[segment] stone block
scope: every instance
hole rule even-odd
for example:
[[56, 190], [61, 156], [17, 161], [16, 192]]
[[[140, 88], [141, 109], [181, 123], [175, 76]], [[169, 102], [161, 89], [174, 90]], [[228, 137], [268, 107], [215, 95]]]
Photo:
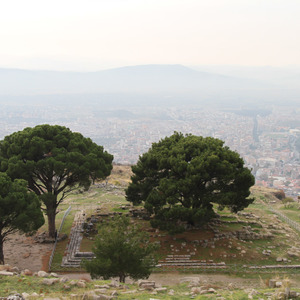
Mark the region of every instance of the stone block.
[[270, 287], [268, 288], [275, 288], [276, 286], [276, 280], [272, 279], [270, 279], [269, 282], [268, 286]]

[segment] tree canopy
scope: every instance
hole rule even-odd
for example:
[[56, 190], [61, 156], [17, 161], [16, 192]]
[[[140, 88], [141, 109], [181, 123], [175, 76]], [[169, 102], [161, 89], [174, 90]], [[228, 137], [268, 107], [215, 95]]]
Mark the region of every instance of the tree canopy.
[[86, 269], [91, 275], [92, 278], [96, 278], [101, 276], [105, 279], [108, 279], [112, 277], [119, 277], [120, 282], [125, 282], [125, 278], [129, 276], [134, 279], [148, 278], [156, 262], [153, 254], [157, 247], [155, 244], [149, 243], [149, 238], [147, 234], [141, 230], [139, 226], [130, 223], [130, 218], [123, 216], [117, 216], [114, 220], [110, 220], [106, 223], [100, 225], [97, 237], [93, 248], [96, 258], [90, 261], [85, 261], [84, 265]]
[[3, 244], [7, 237], [9, 235], [18, 231], [25, 233], [33, 232], [35, 231], [44, 224], [44, 218], [40, 208], [40, 201], [34, 192], [28, 192], [26, 181], [19, 179], [12, 180], [6, 173], [0, 173], [0, 264], [4, 264]]
[[102, 146], [95, 144], [91, 139], [83, 137], [80, 133], [73, 132], [64, 126], [52, 125], [44, 125], [39, 125], [33, 128], [28, 128], [5, 137], [0, 143], [0, 155], [1, 171], [5, 171], [12, 178], [20, 178], [26, 180], [29, 189], [39, 195], [46, 208], [46, 213], [48, 218], [49, 230], [49, 236], [55, 237], [55, 217], [58, 206], [70, 192], [79, 187], [88, 188], [93, 180], [104, 178], [109, 175], [112, 168], [112, 164], [113, 156], [104, 151]]
[[155, 217], [151, 220], [152, 226], [171, 231], [178, 231], [184, 229], [180, 226], [184, 223], [195, 225], [200, 225], [211, 219], [215, 214], [213, 210], [213, 203], [218, 204], [220, 209], [227, 207], [233, 212], [242, 210], [255, 200], [247, 197], [251, 194], [249, 190], [254, 183], [254, 177], [248, 168], [244, 167], [244, 162], [237, 152], [230, 150], [220, 139], [190, 135], [185, 135], [175, 132], [173, 135], [153, 144], [149, 151], [141, 155], [136, 165], [132, 167], [133, 175], [126, 191], [127, 200], [136, 205], [143, 203], [145, 208]]

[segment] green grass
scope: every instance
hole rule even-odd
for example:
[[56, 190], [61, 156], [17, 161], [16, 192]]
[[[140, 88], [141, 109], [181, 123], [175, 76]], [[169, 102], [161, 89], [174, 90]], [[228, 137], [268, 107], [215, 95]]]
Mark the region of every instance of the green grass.
[[[0, 297], [6, 297], [14, 292], [20, 293], [24, 292], [31, 294], [34, 292], [44, 295], [34, 299], [55, 298], [63, 298], [70, 299], [72, 294], [76, 294], [81, 298], [84, 293], [95, 289], [94, 285], [108, 285], [110, 281], [97, 280], [90, 282], [86, 282], [86, 288], [81, 288], [69, 285], [69, 289], [64, 288], [65, 283], [58, 282], [53, 285], [49, 286], [42, 284], [43, 278], [22, 276], [18, 277], [0, 276]], [[167, 286], [167, 292], [164, 292], [153, 295], [148, 291], [139, 291], [137, 284], [127, 284], [121, 286], [117, 290], [118, 294], [117, 299], [131, 299], [148, 300], [151, 298], [165, 300], [170, 300], [191, 299], [190, 293], [191, 289], [187, 283], [171, 286]], [[230, 290], [217, 284], [209, 284], [201, 283], [201, 286], [206, 286], [206, 288], [213, 287], [217, 293], [226, 299], [238, 300], [243, 299], [248, 299], [248, 293], [243, 289], [237, 289]], [[253, 297], [253, 299], [266, 298], [263, 293], [273, 293], [276, 291], [283, 291], [284, 287], [280, 289], [271, 289], [264, 287], [255, 289], [259, 293]], [[259, 276], [262, 282], [262, 287], [271, 278], [278, 278], [281, 282], [285, 277], [274, 274], [272, 275], [263, 274]], [[216, 294], [205, 294], [203, 295], [196, 295], [193, 299], [216, 299]], [[110, 295], [112, 291], [117, 289], [114, 287], [108, 289], [106, 294]], [[172, 288], [174, 295], [168, 295], [168, 293]], [[292, 290], [299, 292], [300, 289], [292, 287]], [[133, 293], [127, 294], [122, 294], [129, 291], [133, 291]], [[257, 278], [257, 275], [251, 275], [253, 276], [248, 278]], [[243, 277], [244, 273], [239, 275]]]
[[294, 205], [293, 207], [286, 208], [283, 206], [280, 207], [280, 211], [289, 218], [294, 221], [300, 224], [300, 208], [299, 210], [298, 206]]
[[[62, 270], [62, 268], [60, 266], [63, 257], [68, 243], [68, 239], [66, 239], [57, 243], [53, 259], [51, 269], [53, 272], [56, 271]], [[69, 236], [74, 219], [75, 213], [75, 211], [71, 211], [67, 217], [65, 219], [61, 232], [62, 234], [66, 234]]]

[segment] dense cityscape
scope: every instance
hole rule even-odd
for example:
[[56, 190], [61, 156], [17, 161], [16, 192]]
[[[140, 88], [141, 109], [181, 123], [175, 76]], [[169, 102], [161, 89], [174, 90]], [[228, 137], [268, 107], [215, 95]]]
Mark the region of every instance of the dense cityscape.
[[210, 136], [224, 140], [226, 145], [240, 154], [244, 159], [246, 164], [252, 171], [256, 178], [256, 184], [284, 190], [286, 194], [295, 198], [300, 194], [300, 159], [299, 148], [300, 128], [299, 124], [300, 116], [299, 108], [288, 106], [274, 106], [267, 110], [260, 110], [254, 111], [241, 109], [237, 110], [209, 108], [198, 106], [135, 106], [115, 108], [103, 108], [79, 105], [58, 109], [54, 106], [49, 105], [21, 106], [15, 106], [6, 104], [1, 106], [1, 115], [0, 138], [26, 127], [30, 127], [44, 123], [64, 125], [89, 137], [97, 143], [104, 146], [105, 150], [114, 155], [114, 162], [121, 164], [135, 164], [138, 157], [149, 149], [152, 143], [170, 135], [175, 131], [204, 136]]

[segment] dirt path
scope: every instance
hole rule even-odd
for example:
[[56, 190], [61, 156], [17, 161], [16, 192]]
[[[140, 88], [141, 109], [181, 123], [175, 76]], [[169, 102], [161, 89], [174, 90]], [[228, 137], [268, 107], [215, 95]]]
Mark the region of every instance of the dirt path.
[[43, 264], [47, 258], [52, 250], [54, 244], [41, 244], [34, 241], [32, 237], [27, 237], [24, 235], [15, 234], [8, 237], [10, 238], [4, 243], [4, 253], [5, 263], [13, 266], [17, 266], [20, 270], [29, 269], [35, 272], [43, 269]]

